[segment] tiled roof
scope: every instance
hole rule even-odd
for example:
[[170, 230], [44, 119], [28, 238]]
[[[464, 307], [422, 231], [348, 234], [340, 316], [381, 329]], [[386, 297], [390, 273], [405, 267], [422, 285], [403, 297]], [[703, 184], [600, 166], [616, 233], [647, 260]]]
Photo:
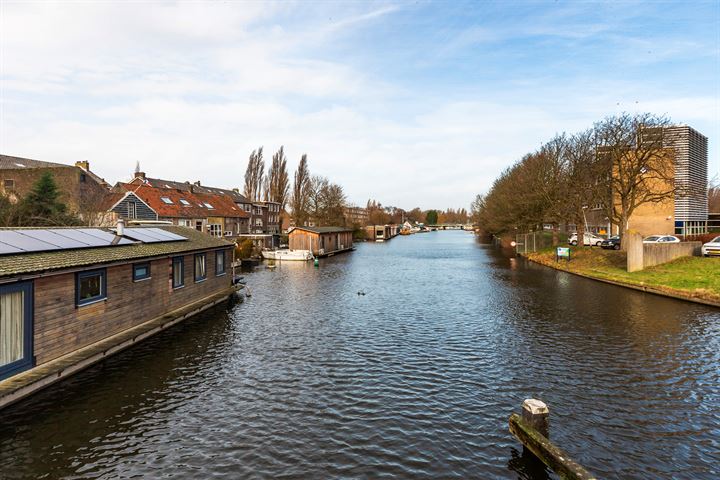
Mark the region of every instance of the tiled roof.
[[335, 233], [348, 232], [352, 232], [353, 230], [348, 228], [336, 226], [314, 227], [306, 227], [295, 227], [294, 230], [303, 230], [315, 233]]
[[6, 155], [0, 155], [0, 169], [11, 169], [34, 168], [58, 168], [67, 167], [72, 168], [73, 166], [64, 164], [54, 163]]
[[121, 261], [130, 261], [150, 257], [171, 255], [200, 250], [233, 246], [230, 242], [198, 231], [190, 228], [173, 226], [156, 227], [186, 237], [186, 241], [150, 243], [140, 243], [129, 245], [101, 247], [67, 250], [7, 255], [0, 256], [0, 278], [25, 274], [32, 274], [76, 267], [96, 265]]
[[[130, 183], [122, 184], [118, 186], [123, 190], [132, 192], [157, 212], [159, 217], [180, 218], [201, 218], [214, 217], [249, 218], [249, 214], [236, 204], [231, 197], [225, 195], [201, 193], [192, 193], [186, 190], [180, 190], [176, 188], [159, 187], [152, 183], [136, 184]], [[163, 198], [167, 198], [171, 203], [164, 202]], [[205, 204], [210, 204], [214, 208], [209, 208]], [[184, 200], [188, 204], [185, 204], [180, 200]]]
[[[250, 203], [250, 201], [242, 194], [233, 190], [214, 187], [210, 186], [200, 185], [196, 183], [184, 182], [179, 182], [154, 178], [146, 178], [146, 183], [149, 183], [151, 186], [159, 188], [168, 188], [188, 192], [192, 189], [193, 193], [199, 193], [217, 195], [226, 195], [232, 198], [235, 203]], [[129, 183], [135, 183], [135, 180]]]

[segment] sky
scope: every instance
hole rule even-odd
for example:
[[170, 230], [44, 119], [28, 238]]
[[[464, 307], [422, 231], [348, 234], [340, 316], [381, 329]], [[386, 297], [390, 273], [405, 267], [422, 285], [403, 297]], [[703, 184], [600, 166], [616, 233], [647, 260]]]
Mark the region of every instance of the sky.
[[580, 131], [607, 116], [625, 112], [652, 112], [693, 127], [709, 138], [709, 177], [720, 174], [720, 1], [522, 2], [518, 1], [432, 2], [142, 2], [0, 2], [0, 153], [62, 163], [89, 160], [92, 170], [112, 183], [130, 178], [138, 161], [148, 176], [229, 188], [242, 187], [249, 154], [262, 145], [268, 165], [272, 152], [284, 145], [291, 176], [302, 154], [307, 153], [310, 170], [343, 186], [349, 202], [363, 206], [370, 198], [399, 208], [468, 208], [475, 195], [487, 191], [500, 172], [559, 133]]

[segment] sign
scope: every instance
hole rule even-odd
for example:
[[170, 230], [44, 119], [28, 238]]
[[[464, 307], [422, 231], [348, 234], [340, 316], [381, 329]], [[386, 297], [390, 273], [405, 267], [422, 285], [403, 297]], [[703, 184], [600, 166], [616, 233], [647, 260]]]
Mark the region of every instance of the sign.
[[570, 258], [570, 248], [562, 247], [557, 247], [556, 254], [556, 261], [558, 261], [562, 258], [566, 258], [569, 262]]

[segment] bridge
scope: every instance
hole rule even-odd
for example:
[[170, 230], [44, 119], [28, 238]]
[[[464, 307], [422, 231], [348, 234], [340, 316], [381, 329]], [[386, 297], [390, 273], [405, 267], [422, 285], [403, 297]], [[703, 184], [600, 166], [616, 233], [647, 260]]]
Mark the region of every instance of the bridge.
[[432, 229], [443, 230], [462, 230], [473, 231], [475, 227], [471, 224], [437, 224], [435, 225], [427, 225], [425, 226]]

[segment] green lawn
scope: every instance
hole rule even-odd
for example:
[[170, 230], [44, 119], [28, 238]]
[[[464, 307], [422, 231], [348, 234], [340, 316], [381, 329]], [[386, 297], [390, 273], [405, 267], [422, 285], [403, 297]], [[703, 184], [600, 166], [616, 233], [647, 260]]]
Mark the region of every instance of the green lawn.
[[624, 252], [592, 248], [571, 248], [571, 262], [564, 260], [556, 263], [554, 248], [527, 255], [530, 259], [546, 265], [599, 278], [655, 288], [659, 290], [693, 296], [713, 301], [720, 301], [720, 258], [688, 257], [681, 258], [669, 263], [649, 268], [639, 272], [629, 273], [625, 270], [626, 256]]

